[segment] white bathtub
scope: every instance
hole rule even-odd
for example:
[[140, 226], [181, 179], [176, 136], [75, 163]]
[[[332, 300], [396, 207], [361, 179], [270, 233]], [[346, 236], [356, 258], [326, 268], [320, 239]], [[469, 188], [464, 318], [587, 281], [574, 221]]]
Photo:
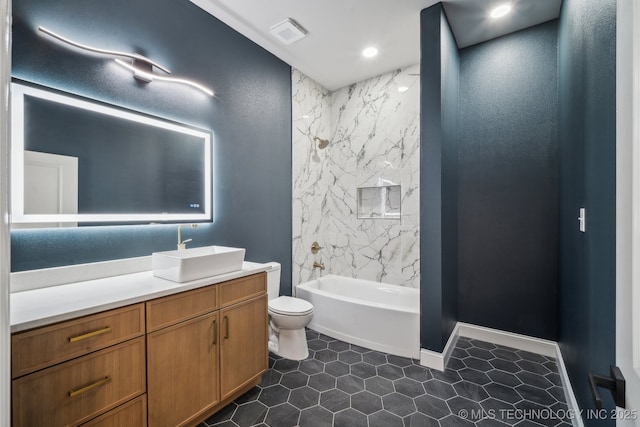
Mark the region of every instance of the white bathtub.
[[314, 307], [313, 317], [308, 327], [313, 330], [346, 342], [391, 354], [418, 359], [420, 350], [419, 303], [419, 290], [411, 288], [333, 275], [328, 275], [315, 280], [298, 285], [296, 289], [296, 296], [312, 303]]

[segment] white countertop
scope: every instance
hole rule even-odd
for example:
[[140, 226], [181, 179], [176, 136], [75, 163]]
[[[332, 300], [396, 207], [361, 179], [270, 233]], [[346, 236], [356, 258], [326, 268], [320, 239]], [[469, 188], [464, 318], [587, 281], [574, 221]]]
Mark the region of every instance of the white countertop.
[[270, 265], [245, 262], [241, 270], [188, 282], [178, 283], [152, 276], [152, 271], [147, 271], [53, 286], [13, 293], [10, 296], [10, 316], [11, 332], [17, 332], [115, 308], [222, 282], [266, 271]]

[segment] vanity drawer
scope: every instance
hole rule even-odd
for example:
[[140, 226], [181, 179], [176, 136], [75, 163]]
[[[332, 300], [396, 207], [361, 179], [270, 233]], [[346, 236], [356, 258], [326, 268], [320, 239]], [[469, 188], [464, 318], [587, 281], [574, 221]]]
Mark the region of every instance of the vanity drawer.
[[220, 303], [220, 307], [225, 307], [250, 298], [261, 295], [267, 291], [266, 272], [257, 274], [229, 281], [218, 285], [219, 289]]
[[173, 295], [152, 300], [146, 303], [147, 329], [150, 332], [211, 312], [218, 308], [218, 290], [217, 286], [213, 285]]
[[82, 425], [82, 427], [147, 427], [146, 395], [143, 395], [112, 410]]
[[144, 306], [142, 303], [76, 319], [12, 335], [12, 378], [16, 378], [21, 376], [88, 353], [100, 349], [143, 335], [145, 331], [144, 316]]
[[13, 427], [22, 427], [45, 426], [49, 427], [76, 426], [146, 392], [145, 359], [145, 339], [141, 337], [114, 346], [17, 379], [12, 382]]

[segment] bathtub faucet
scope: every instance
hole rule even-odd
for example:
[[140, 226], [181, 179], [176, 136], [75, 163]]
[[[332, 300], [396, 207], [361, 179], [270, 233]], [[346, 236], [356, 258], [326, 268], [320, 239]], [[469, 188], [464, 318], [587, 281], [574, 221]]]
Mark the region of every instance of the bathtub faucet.
[[325, 268], [324, 263], [320, 262], [314, 262], [313, 267], [314, 268], [320, 268], [322, 270], [326, 269]]
[[322, 248], [318, 243], [319, 242], [314, 241], [311, 246], [311, 250], [312, 254], [317, 254], [319, 250], [323, 249]]

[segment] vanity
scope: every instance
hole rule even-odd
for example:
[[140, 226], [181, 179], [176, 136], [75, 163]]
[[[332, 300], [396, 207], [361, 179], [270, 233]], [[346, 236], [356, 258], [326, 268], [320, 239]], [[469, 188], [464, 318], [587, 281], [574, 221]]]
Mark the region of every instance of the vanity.
[[11, 389], [13, 426], [171, 427], [196, 425], [259, 383], [268, 366], [267, 334], [268, 328], [266, 265], [244, 262], [245, 249], [214, 246], [186, 249], [180, 227], [190, 222], [209, 223], [214, 222], [214, 132], [36, 85], [28, 82], [12, 82], [12, 196], [11, 229], [17, 231], [23, 228], [69, 228], [70, 234], [81, 235], [81, 227], [116, 225], [145, 225], [145, 232], [135, 231], [155, 247], [167, 247], [166, 234], [157, 224], [178, 224], [178, 250], [157, 253], [153, 256], [11, 273]]
[[244, 262], [241, 270], [183, 283], [176, 283], [153, 276], [152, 271], [146, 271], [17, 292], [11, 294], [12, 354], [12, 423], [14, 427], [25, 426], [160, 427], [195, 426], [259, 383], [268, 366], [267, 335], [267, 300], [266, 265]]

